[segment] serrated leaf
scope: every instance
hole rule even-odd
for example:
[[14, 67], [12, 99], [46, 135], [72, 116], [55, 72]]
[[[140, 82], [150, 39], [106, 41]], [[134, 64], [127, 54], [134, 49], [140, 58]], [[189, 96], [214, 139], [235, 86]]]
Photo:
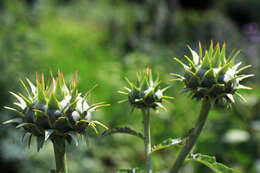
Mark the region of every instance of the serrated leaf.
[[237, 172], [233, 169], [228, 167], [221, 163], [216, 162], [216, 158], [213, 156], [204, 155], [200, 154], [191, 154], [191, 156], [186, 160], [190, 160], [195, 161], [201, 163], [210, 168], [217, 173], [234, 173]]
[[121, 169], [118, 171], [116, 172], [119, 173], [144, 173], [144, 171], [143, 171], [138, 168], [132, 168], [130, 169]]
[[124, 127], [122, 128], [118, 128], [110, 129], [104, 132], [103, 135], [103, 136], [107, 136], [115, 133], [123, 133], [139, 137], [139, 138], [144, 139], [143, 134], [135, 131], [135, 130], [132, 129], [128, 127]]
[[15, 119], [11, 119], [3, 122], [2, 124], [7, 125], [5, 124], [16, 123], [21, 123], [23, 121], [22, 118], [13, 118]]
[[163, 149], [178, 145], [179, 144], [183, 143], [183, 140], [179, 139], [175, 139], [169, 138], [165, 140], [159, 144], [156, 145], [152, 147], [152, 151], [150, 152], [153, 152]]

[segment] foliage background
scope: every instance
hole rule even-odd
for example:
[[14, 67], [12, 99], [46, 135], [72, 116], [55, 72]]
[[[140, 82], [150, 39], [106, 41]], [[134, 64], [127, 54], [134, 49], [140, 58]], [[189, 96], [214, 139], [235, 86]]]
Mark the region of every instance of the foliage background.
[[[71, 79], [74, 70], [78, 70], [80, 80], [79, 87], [80, 91], [85, 92], [98, 82], [99, 87], [95, 89], [91, 97], [91, 102], [104, 101], [113, 105], [95, 114], [95, 118], [105, 123], [111, 128], [129, 126], [142, 132], [140, 112], [136, 111], [131, 113], [129, 104], [116, 104], [122, 97], [116, 92], [125, 85], [124, 76], [134, 79], [136, 72], [146, 67], [151, 67], [155, 73], [159, 74], [165, 85], [169, 84], [169, 73], [182, 70], [177, 64], [171, 60], [173, 56], [180, 58], [185, 54], [189, 54], [185, 44], [189, 44], [192, 48], [197, 49], [199, 39], [205, 45], [209, 45], [211, 39], [221, 43], [226, 42], [228, 53], [235, 49], [241, 49], [243, 53], [237, 58], [247, 64], [253, 64], [253, 68], [247, 73], [253, 73], [257, 76], [245, 82], [255, 90], [243, 93], [249, 101], [245, 103], [238, 101], [231, 110], [219, 107], [211, 111], [209, 120], [199, 140], [195, 150], [204, 154], [215, 155], [218, 161], [235, 168], [242, 173], [260, 173], [260, 80], [259, 76], [260, 38], [260, 0], [201, 0], [197, 1], [185, 0], [76, 0], [0, 0], [0, 97], [0, 122], [15, 116], [10, 111], [6, 111], [1, 107], [11, 104], [14, 100], [7, 91], [21, 91], [18, 80], [26, 77], [33, 79], [36, 71], [41, 72], [47, 75], [51, 68], [54, 73], [60, 68], [67, 80]], [[89, 172], [94, 173], [115, 172], [121, 168], [142, 167], [144, 162], [143, 144], [139, 139], [131, 136], [118, 134], [113, 136], [106, 137], [91, 135], [88, 144], [81, 145], [77, 148], [68, 147], [68, 159], [70, 172]], [[20, 132], [13, 127], [0, 125], [0, 170], [4, 173], [43, 173], [54, 167], [53, 153], [50, 141], [38, 154], [34, 146], [29, 149], [20, 140]], [[170, 83], [172, 87], [167, 94], [177, 98], [167, 105], [169, 112], [152, 113], [151, 124], [152, 143], [156, 144], [167, 138], [183, 138], [193, 126], [201, 105], [189, 99], [188, 95], [178, 93], [182, 86], [178, 83]], [[166, 172], [171, 166], [181, 147], [176, 147], [171, 149], [159, 151], [153, 155], [154, 169], [158, 172]], [[193, 163], [186, 163], [181, 172], [186, 173], [208, 173], [213, 172], [206, 167]]]

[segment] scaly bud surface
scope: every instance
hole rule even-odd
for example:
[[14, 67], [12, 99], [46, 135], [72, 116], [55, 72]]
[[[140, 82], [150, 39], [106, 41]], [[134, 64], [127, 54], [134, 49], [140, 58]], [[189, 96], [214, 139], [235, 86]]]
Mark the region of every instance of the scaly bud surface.
[[127, 96], [129, 98], [121, 101], [120, 102], [130, 101], [129, 102], [133, 108], [138, 108], [143, 109], [150, 108], [155, 109], [158, 107], [162, 108], [162, 109], [166, 110], [166, 109], [162, 104], [163, 100], [168, 99], [173, 99], [173, 97], [165, 96], [164, 97], [163, 92], [167, 90], [170, 87], [166, 87], [160, 90], [160, 86], [161, 82], [157, 76], [157, 80], [153, 80], [151, 68], [147, 68], [142, 72], [140, 72], [136, 74], [137, 78], [136, 84], [130, 81], [126, 78], [126, 80], [129, 85], [129, 87], [124, 87], [125, 91], [119, 91], [119, 93]]
[[23, 128], [25, 132], [30, 134], [29, 143], [30, 144], [32, 135], [37, 138], [37, 145], [38, 151], [43, 147], [44, 141], [58, 136], [66, 139], [70, 143], [73, 141], [78, 146], [78, 140], [86, 138], [86, 129], [91, 126], [97, 133], [96, 125], [100, 125], [107, 129], [106, 126], [99, 122], [90, 120], [91, 115], [96, 109], [108, 105], [103, 103], [98, 103], [90, 105], [87, 103], [89, 94], [92, 89], [84, 95], [78, 92], [77, 88], [76, 73], [75, 74], [69, 85], [66, 85], [63, 75], [59, 70], [57, 76], [55, 79], [51, 73], [51, 79], [46, 85], [43, 74], [41, 77], [36, 72], [36, 84], [33, 84], [28, 78], [27, 81], [30, 88], [29, 90], [27, 86], [22, 80], [21, 83], [25, 90], [27, 95], [25, 96], [20, 93], [17, 94], [10, 92], [19, 101], [14, 103], [17, 108], [4, 107], [7, 109], [15, 111], [20, 117], [6, 121], [3, 124], [15, 123], [17, 128]]
[[173, 59], [183, 66], [185, 72], [183, 76], [175, 73], [170, 74], [176, 78], [172, 80], [178, 80], [184, 82], [185, 86], [183, 90], [185, 92], [190, 92], [193, 98], [199, 100], [205, 97], [209, 98], [213, 104], [221, 101], [222, 102], [230, 103], [234, 101], [233, 95], [237, 95], [244, 100], [244, 99], [236, 90], [243, 89], [252, 89], [241, 84], [241, 81], [247, 78], [254, 76], [253, 74], [242, 74], [242, 71], [252, 66], [249, 65], [240, 68], [242, 62], [235, 63], [235, 58], [239, 53], [239, 51], [230, 54], [228, 58], [226, 55], [225, 44], [221, 48], [218, 42], [214, 48], [213, 42], [211, 42], [210, 48], [203, 53], [202, 48], [199, 42], [199, 54], [198, 54], [188, 46], [191, 53], [192, 57], [184, 56], [187, 61], [186, 65], [180, 60], [176, 58]]

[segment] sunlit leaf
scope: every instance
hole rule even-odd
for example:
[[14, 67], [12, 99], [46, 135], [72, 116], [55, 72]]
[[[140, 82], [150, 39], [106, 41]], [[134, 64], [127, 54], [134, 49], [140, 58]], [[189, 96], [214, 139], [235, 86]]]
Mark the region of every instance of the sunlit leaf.
[[228, 167], [221, 163], [216, 162], [216, 158], [213, 156], [204, 155], [200, 154], [191, 154], [191, 156], [186, 160], [190, 160], [195, 161], [201, 163], [210, 168], [217, 173], [235, 173], [237, 172], [233, 169]]
[[116, 172], [119, 173], [144, 173], [144, 171], [143, 171], [138, 168], [133, 168], [129, 169], [122, 169]]
[[104, 132], [103, 135], [103, 136], [107, 136], [115, 133], [123, 133], [131, 135], [136, 136], [142, 139], [144, 138], [142, 133], [137, 132], [134, 130], [128, 127], [124, 127], [122, 128], [118, 128], [110, 129]]
[[178, 145], [178, 144], [182, 144], [183, 142], [183, 140], [179, 139], [175, 139], [169, 138], [165, 140], [159, 144], [156, 145], [152, 147], [152, 152], [167, 148]]

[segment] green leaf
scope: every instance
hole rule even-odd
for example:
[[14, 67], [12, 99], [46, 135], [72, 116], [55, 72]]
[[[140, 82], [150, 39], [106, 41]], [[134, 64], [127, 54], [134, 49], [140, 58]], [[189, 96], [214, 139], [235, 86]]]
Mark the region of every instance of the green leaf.
[[14, 108], [9, 107], [5, 106], [4, 107], [4, 108], [15, 112], [22, 117], [24, 117], [24, 114], [16, 109]]
[[169, 138], [165, 140], [159, 144], [156, 145], [152, 147], [152, 152], [153, 152], [163, 149], [178, 145], [178, 144], [182, 144], [183, 142], [183, 140], [179, 139], [175, 139]]
[[133, 168], [129, 169], [121, 169], [115, 173], [144, 173], [144, 171], [143, 171], [138, 168]]
[[211, 39], [211, 42], [208, 54], [209, 58], [212, 59], [214, 49], [213, 48], [213, 41]]
[[19, 80], [22, 85], [24, 88], [29, 98], [30, 97], [31, 97], [30, 93], [27, 87], [24, 82], [20, 79], [21, 80]]
[[122, 128], [118, 128], [110, 129], [104, 132], [103, 135], [103, 136], [107, 136], [115, 133], [123, 133], [131, 135], [138, 137], [142, 139], [144, 139], [143, 134], [135, 131], [135, 130], [132, 129], [128, 127], [124, 127]]
[[200, 154], [191, 154], [191, 156], [186, 160], [190, 160], [195, 161], [201, 163], [210, 168], [217, 173], [234, 173], [237, 172], [233, 169], [228, 167], [221, 163], [216, 162], [216, 158], [213, 156], [204, 155]]
[[205, 69], [209, 69], [211, 67], [211, 63], [208, 53], [208, 51], [206, 51], [203, 59], [202, 62], [201, 68]]
[[235, 101], [232, 94], [226, 94], [226, 95], [231, 102], [234, 103], [235, 103]]
[[190, 60], [189, 57], [187, 57], [186, 55], [184, 56], [192, 67], [192, 70], [193, 68], [196, 72], [197, 69], [193, 61]]
[[27, 127], [36, 127], [36, 125], [32, 123], [22, 123], [17, 126], [16, 127], [16, 128]]
[[25, 101], [24, 102], [23, 98], [16, 94], [12, 92], [8, 92], [11, 94], [15, 97], [17, 98], [17, 100], [21, 103], [16, 103], [16, 105], [18, 105], [23, 111], [25, 109], [27, 105]]
[[39, 102], [39, 103], [44, 104], [46, 103], [46, 97], [44, 91], [44, 89], [43, 89], [41, 84], [39, 80], [37, 80], [37, 98]]
[[236, 88], [235, 86], [235, 89], [239, 89], [252, 90], [252, 88], [239, 84]]
[[[190, 51], [192, 55], [194, 64], [197, 65], [199, 62], [199, 55], [188, 46], [188, 48]], [[189, 60], [188, 59], [188, 61], [189, 61]]]
[[17, 123], [22, 123], [23, 119], [22, 121], [22, 118], [13, 118], [15, 119], [11, 119], [3, 122], [2, 124], [3, 124], [6, 125], [4, 124]]
[[96, 124], [91, 122], [89, 122], [89, 126], [94, 130], [96, 134], [98, 134], [98, 130], [96, 128]]
[[41, 131], [35, 124], [31, 123], [22, 123], [17, 126], [15, 127], [18, 128], [24, 127], [30, 129], [34, 135], [39, 135], [43, 133]]
[[186, 65], [181, 61], [177, 58], [176, 57], [174, 58], [173, 59], [183, 66], [185, 70], [189, 69], [189, 66]]
[[[199, 42], [199, 58], [201, 58], [202, 58], [203, 55], [202, 48], [200, 41]], [[201, 60], [199, 59], [199, 64]]]
[[238, 74], [244, 70], [248, 69], [248, 68], [252, 67], [252, 65], [248, 65], [243, 67], [242, 67], [238, 70], [237, 70], [235, 74]]
[[224, 43], [221, 50], [220, 55], [220, 60], [222, 65], [226, 63], [226, 59], [225, 55], [226, 57], [225, 43]]
[[48, 109], [60, 109], [60, 106], [58, 101], [55, 97], [53, 93], [52, 92], [48, 101]]
[[109, 128], [107, 126], [98, 121], [91, 121], [91, 122], [96, 124], [106, 129], [107, 131]]
[[31, 100], [28, 99], [20, 93], [17, 94], [25, 101], [28, 106], [31, 106], [32, 104]]
[[33, 94], [33, 96], [36, 96], [36, 90], [37, 90], [35, 85], [27, 78], [26, 79], [27, 81], [30, 86], [31, 90], [31, 91]]
[[214, 66], [215, 67], [219, 67], [221, 65], [220, 56], [220, 48], [219, 43], [217, 43], [215, 52], [213, 56], [212, 63]]

